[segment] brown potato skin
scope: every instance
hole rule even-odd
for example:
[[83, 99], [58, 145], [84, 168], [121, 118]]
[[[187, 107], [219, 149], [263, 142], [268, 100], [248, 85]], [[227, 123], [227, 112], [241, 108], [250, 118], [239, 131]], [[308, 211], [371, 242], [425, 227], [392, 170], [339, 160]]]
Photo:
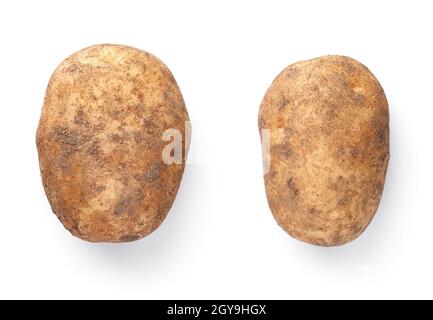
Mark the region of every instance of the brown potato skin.
[[171, 128], [178, 129], [185, 138], [185, 121], [190, 121], [181, 93], [171, 72], [160, 60], [148, 53], [131, 47], [116, 45], [97, 45], [77, 52], [61, 63], [52, 76], [47, 89], [36, 139], [43, 185], [53, 211], [68, 230], [81, 239], [93, 242], [125, 242], [140, 239], [157, 229], [165, 218], [175, 198], [183, 174], [185, 161], [181, 164], [166, 165], [162, 158], [162, 151], [167, 142], [161, 141], [164, 130]]
[[379, 82], [367, 68], [355, 60], [342, 56], [325, 56], [311, 60], [299, 62], [291, 65], [281, 72], [268, 90], [261, 104], [259, 115], [259, 129], [270, 129], [270, 169], [264, 176], [266, 190], [269, 206], [279, 225], [292, 236], [307, 243], [323, 246], [338, 246], [353, 240], [363, 232], [372, 220], [379, 205], [383, 189], [389, 158], [389, 116], [387, 99]]

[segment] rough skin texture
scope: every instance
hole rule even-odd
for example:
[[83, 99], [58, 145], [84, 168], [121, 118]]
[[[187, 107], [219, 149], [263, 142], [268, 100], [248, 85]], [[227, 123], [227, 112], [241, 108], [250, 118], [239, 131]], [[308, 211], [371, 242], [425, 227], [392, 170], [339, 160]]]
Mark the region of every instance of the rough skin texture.
[[184, 164], [166, 165], [162, 159], [162, 149], [168, 144], [161, 139], [164, 129], [177, 128], [185, 138], [185, 123], [188, 119], [187, 111], [180, 91], [173, 76], [165, 65], [155, 57], [143, 51], [129, 47], [114, 45], [98, 45], [77, 52], [61, 63], [52, 76], [47, 89], [42, 113], [37, 133], [37, 144], [41, 173], [45, 191], [53, 211], [68, 230], [77, 237], [91, 242], [123, 242], [137, 240], [151, 233], [162, 223], [174, 201], [184, 169]]
[[326, 56], [311, 60], [296, 63], [288, 67], [275, 79], [262, 101], [259, 117], [259, 129], [270, 129], [270, 170], [264, 177], [269, 206], [279, 225], [295, 238], [313, 244], [323, 246], [335, 246], [344, 244], [358, 237], [370, 223], [378, 207], [383, 189], [389, 157], [389, 121], [388, 104], [383, 89], [372, 73], [364, 66], [351, 58], [340, 56]]

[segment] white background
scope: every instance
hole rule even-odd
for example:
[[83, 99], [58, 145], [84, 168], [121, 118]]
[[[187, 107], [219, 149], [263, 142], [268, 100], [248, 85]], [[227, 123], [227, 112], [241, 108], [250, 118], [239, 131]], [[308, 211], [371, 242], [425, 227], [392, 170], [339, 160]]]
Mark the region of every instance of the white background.
[[[211, 298], [433, 298], [433, 218], [432, 85], [433, 63], [432, 35], [433, 25], [431, 1], [222, 1], [73, 1], [0, 1], [0, 153], [0, 298], [142, 298], [146, 299]], [[187, 166], [178, 196], [165, 222], [155, 233], [140, 241], [127, 244], [91, 244], [72, 237], [52, 214], [40, 180], [35, 141], [35, 134], [47, 83], [52, 72], [65, 57], [82, 48], [99, 43], [114, 43], [131, 45], [155, 54], [167, 64], [175, 76], [183, 93], [193, 125], [193, 163]], [[314, 247], [294, 240], [278, 227], [267, 206], [262, 176], [260, 143], [257, 125], [258, 109], [264, 93], [278, 73], [289, 64], [325, 54], [341, 54], [351, 56], [368, 66], [382, 83], [389, 100], [391, 117], [391, 159], [381, 206], [371, 225], [361, 237], [346, 246], [335, 248]]]

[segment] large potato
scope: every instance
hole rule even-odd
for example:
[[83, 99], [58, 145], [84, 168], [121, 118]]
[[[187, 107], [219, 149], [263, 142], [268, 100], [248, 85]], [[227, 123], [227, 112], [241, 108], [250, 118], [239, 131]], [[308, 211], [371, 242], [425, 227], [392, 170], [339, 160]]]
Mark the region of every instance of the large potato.
[[[167, 67], [155, 57], [143, 51], [129, 47], [114, 45], [98, 45], [77, 52], [61, 63], [52, 76], [47, 89], [42, 113], [37, 133], [37, 145], [43, 184], [52, 209], [64, 225], [73, 235], [92, 242], [120, 242], [137, 240], [151, 233], [162, 223], [174, 201], [184, 169], [184, 162], [168, 165], [163, 161], [162, 153], [168, 142], [161, 140], [165, 129], [177, 129], [185, 138], [185, 126], [188, 116], [182, 96], [174, 78]], [[188, 152], [185, 146], [184, 155]]]
[[275, 218], [281, 227], [294, 237], [309, 243], [324, 246], [342, 245], [358, 237], [370, 223], [378, 207], [383, 189], [389, 157], [389, 122], [388, 105], [383, 89], [372, 73], [364, 66], [351, 58], [340, 56], [326, 56], [320, 58], [296, 63], [288, 67], [275, 79], [262, 101], [259, 117], [259, 129], [269, 129], [270, 161], [269, 170], [265, 174], [265, 184], [269, 206]]

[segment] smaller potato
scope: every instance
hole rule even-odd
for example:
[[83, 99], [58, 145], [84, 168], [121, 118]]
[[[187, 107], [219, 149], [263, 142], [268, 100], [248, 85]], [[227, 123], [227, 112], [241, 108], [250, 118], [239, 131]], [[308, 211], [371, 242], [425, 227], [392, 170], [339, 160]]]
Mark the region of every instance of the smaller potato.
[[323, 246], [335, 246], [344, 244], [357, 238], [367, 227], [374, 216], [381, 199], [389, 157], [389, 124], [388, 103], [380, 83], [368, 69], [356, 60], [342, 56], [326, 56], [292, 64], [281, 72], [268, 90], [261, 104], [259, 118], [259, 127], [262, 133], [265, 128], [269, 130], [270, 159], [269, 170], [264, 175], [267, 197], [270, 208], [279, 225], [293, 237], [312, 244]]

